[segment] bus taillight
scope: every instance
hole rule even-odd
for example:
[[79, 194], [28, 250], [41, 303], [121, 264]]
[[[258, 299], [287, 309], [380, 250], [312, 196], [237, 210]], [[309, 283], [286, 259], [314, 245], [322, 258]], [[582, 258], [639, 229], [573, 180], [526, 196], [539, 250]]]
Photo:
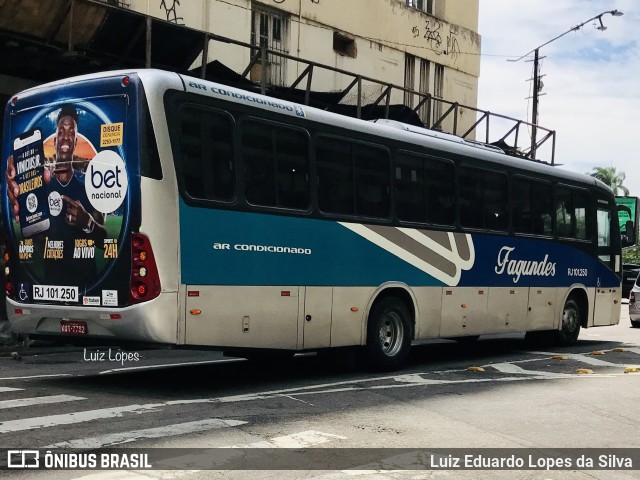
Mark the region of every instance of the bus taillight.
[[4, 256], [3, 254], [4, 270], [5, 292], [8, 297], [13, 299], [15, 298], [14, 294], [14, 290], [10, 272], [10, 260], [9, 249], [8, 245], [4, 244]]
[[635, 295], [633, 291], [631, 293], [630, 291], [629, 299], [629, 303], [635, 303]]
[[161, 290], [159, 276], [152, 248], [148, 237], [143, 234], [137, 233], [132, 235], [132, 263], [130, 289], [130, 304], [138, 303], [152, 299], [158, 296]]

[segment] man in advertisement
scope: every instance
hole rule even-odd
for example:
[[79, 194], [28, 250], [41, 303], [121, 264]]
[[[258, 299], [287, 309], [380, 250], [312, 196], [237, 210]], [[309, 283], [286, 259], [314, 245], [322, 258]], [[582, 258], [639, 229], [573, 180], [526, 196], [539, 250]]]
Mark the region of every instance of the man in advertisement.
[[[78, 112], [72, 104], [64, 104], [58, 113], [55, 133], [53, 141], [54, 155], [45, 162], [47, 167], [44, 172], [44, 181], [47, 187], [50, 227], [38, 235], [38, 241], [43, 241], [44, 283], [51, 285], [78, 285], [82, 292], [96, 277], [95, 248], [103, 249], [106, 235], [104, 214], [95, 210], [88, 199], [85, 189], [84, 173], [78, 169], [83, 163], [74, 155], [78, 141]], [[13, 158], [9, 157], [6, 171], [7, 191], [14, 218], [19, 221], [21, 211], [17, 199], [19, 190]]]

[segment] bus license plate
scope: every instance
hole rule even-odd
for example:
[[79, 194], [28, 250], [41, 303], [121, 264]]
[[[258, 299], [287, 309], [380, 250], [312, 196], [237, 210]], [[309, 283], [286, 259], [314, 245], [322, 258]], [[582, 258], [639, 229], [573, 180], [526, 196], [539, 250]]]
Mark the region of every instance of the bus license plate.
[[78, 287], [63, 286], [33, 285], [33, 299], [38, 300], [62, 302], [78, 302]]
[[78, 335], [87, 335], [87, 323], [82, 321], [70, 321], [60, 320], [60, 327], [61, 333], [65, 334]]

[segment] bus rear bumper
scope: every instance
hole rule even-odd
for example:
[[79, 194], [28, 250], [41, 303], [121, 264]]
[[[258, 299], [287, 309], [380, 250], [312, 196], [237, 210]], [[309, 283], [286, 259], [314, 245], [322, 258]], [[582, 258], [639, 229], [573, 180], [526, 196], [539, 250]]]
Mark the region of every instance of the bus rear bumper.
[[[176, 344], [178, 327], [177, 304], [177, 292], [166, 292], [151, 301], [122, 308], [45, 305], [24, 304], [7, 298], [7, 314], [11, 328], [15, 333], [51, 337], [58, 337], [68, 343], [72, 343], [76, 340], [81, 343], [89, 339], [122, 340], [155, 343]], [[86, 323], [86, 334], [74, 334], [62, 333], [61, 325], [63, 321], [82, 322]]]

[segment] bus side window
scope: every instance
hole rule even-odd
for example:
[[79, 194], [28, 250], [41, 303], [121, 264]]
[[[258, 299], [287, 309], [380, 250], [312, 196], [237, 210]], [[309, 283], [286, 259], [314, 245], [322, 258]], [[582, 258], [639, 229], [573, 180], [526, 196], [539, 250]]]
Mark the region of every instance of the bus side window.
[[241, 135], [243, 174], [246, 200], [251, 204], [260, 206], [289, 208], [307, 210], [310, 204], [308, 156], [309, 140], [305, 131], [269, 122], [250, 119], [246, 119], [241, 122]]
[[273, 126], [261, 122], [249, 121], [242, 121], [241, 127], [242, 163], [245, 199], [251, 204], [266, 206], [276, 206], [275, 179], [275, 161], [273, 143], [274, 130]]
[[478, 170], [461, 167], [459, 171], [459, 194], [460, 220], [462, 227], [477, 228], [482, 228], [482, 201], [481, 172]]
[[459, 197], [461, 226], [471, 228], [483, 228], [500, 231], [506, 231], [508, 227], [508, 186], [506, 174], [467, 167], [461, 167], [459, 175], [460, 192]]
[[586, 191], [574, 190], [573, 194], [574, 202], [574, 213], [576, 224], [575, 230], [576, 234], [576, 238], [584, 240], [588, 239], [590, 234], [589, 229], [589, 197]]
[[424, 169], [424, 157], [401, 152], [396, 153], [394, 169], [395, 177], [396, 214], [399, 220], [413, 222], [425, 222], [427, 217], [426, 210], [425, 186]]
[[553, 196], [551, 184], [537, 180], [526, 178], [516, 177], [512, 178], [511, 198], [513, 231], [517, 233], [543, 235], [552, 235]]
[[506, 174], [494, 172], [484, 172], [482, 177], [483, 183], [483, 197], [482, 201], [484, 221], [484, 227], [493, 230], [506, 231], [508, 227], [508, 186]]
[[207, 115], [207, 134], [205, 144], [205, 170], [206, 175], [204, 179], [207, 198], [211, 199], [231, 201], [235, 196], [236, 183], [235, 178], [233, 147], [231, 143], [233, 129], [230, 120], [220, 115]]
[[394, 166], [395, 178], [396, 213], [399, 219], [405, 221], [436, 224], [441, 225], [453, 225], [455, 221], [455, 169], [453, 163], [435, 159], [431, 157], [405, 152], [397, 152]]
[[587, 192], [574, 188], [559, 186], [556, 190], [556, 218], [558, 234], [560, 237], [584, 240], [588, 239], [590, 234], [589, 229], [589, 197]]
[[512, 180], [511, 198], [512, 212], [512, 223], [514, 232], [528, 234], [535, 233], [536, 228], [534, 224], [537, 220], [533, 218], [532, 207], [532, 186], [533, 182], [528, 179], [518, 178]]
[[455, 222], [455, 171], [453, 163], [441, 161], [437, 161], [428, 157], [425, 163], [425, 169], [427, 213], [427, 222], [442, 225], [453, 225]]
[[387, 218], [390, 212], [389, 191], [389, 157], [387, 151], [380, 148], [358, 144], [354, 144], [353, 149], [355, 172], [356, 202], [356, 214], [366, 216], [382, 218]]
[[180, 126], [180, 150], [182, 165], [182, 172], [185, 189], [188, 194], [194, 198], [204, 198], [204, 191], [201, 172], [202, 166], [202, 157], [200, 127], [200, 116], [198, 111], [183, 111]]
[[180, 112], [180, 158], [184, 187], [188, 195], [193, 198], [210, 200], [231, 201], [235, 196], [235, 174], [233, 162], [233, 151], [232, 140], [233, 124], [231, 119], [228, 115], [221, 112], [193, 106], [185, 106]]
[[278, 206], [288, 208], [305, 210], [309, 208], [310, 204], [309, 169], [308, 163], [309, 139], [308, 134], [302, 131], [279, 129], [275, 143], [277, 160], [277, 188]]
[[531, 197], [533, 223], [534, 233], [550, 236], [553, 234], [553, 189], [551, 184], [547, 182], [537, 181], [532, 182]]
[[318, 182], [318, 203], [320, 210], [327, 213], [348, 214], [354, 214], [354, 192], [353, 169], [350, 142], [330, 137], [318, 137], [316, 141], [316, 155]]

